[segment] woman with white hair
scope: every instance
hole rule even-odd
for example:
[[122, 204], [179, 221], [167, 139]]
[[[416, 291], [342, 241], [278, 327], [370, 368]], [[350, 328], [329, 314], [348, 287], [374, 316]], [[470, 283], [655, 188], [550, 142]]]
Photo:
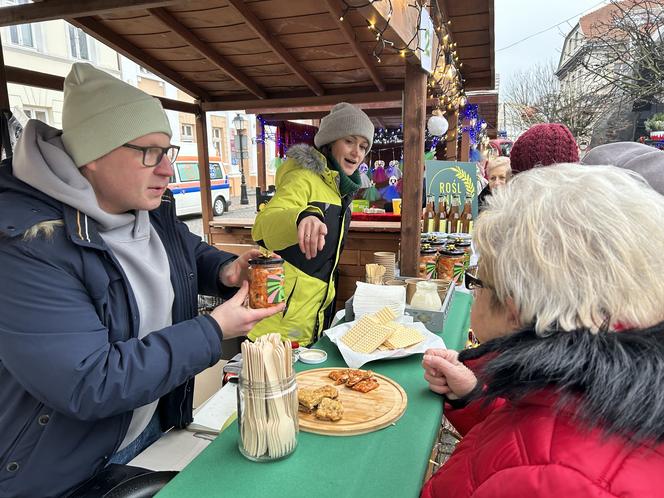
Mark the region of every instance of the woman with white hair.
[[467, 278], [467, 285], [475, 290], [470, 324], [482, 345], [459, 354], [446, 350], [428, 350], [423, 357], [424, 374], [431, 390], [444, 396], [447, 417], [465, 437], [446, 464], [425, 484], [421, 497], [641, 497], [661, 496], [664, 485], [664, 333], [664, 197], [650, 188], [638, 174], [611, 166], [581, 167], [577, 164], [562, 164], [523, 172], [489, 198], [486, 209], [475, 225], [474, 241], [480, 254], [478, 278]]
[[488, 183], [482, 190], [478, 196], [478, 202], [479, 208], [482, 212], [486, 204], [486, 200], [492, 193], [495, 189], [505, 185], [512, 175], [512, 171], [509, 158], [504, 156], [500, 156], [487, 161], [486, 172]]

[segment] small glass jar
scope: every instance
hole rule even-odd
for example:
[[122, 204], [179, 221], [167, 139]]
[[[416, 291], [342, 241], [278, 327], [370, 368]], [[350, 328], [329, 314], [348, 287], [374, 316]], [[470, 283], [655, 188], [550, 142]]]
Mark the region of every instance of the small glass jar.
[[254, 309], [273, 307], [285, 301], [284, 284], [284, 276], [283, 259], [272, 257], [264, 257], [249, 260], [249, 280], [250, 284], [249, 293], [249, 306]]
[[410, 304], [412, 308], [433, 311], [438, 311], [442, 306], [442, 302], [437, 290], [437, 285], [433, 282], [425, 281], [417, 282], [415, 293], [412, 298]]
[[439, 255], [437, 262], [437, 273], [439, 279], [448, 280], [455, 280], [457, 284], [463, 284], [464, 272], [464, 262], [465, 254], [463, 250], [457, 248], [453, 245], [448, 245]]
[[290, 455], [297, 448], [297, 438], [299, 433], [297, 387], [295, 374], [275, 383], [259, 382], [252, 382], [240, 375], [238, 382], [237, 399], [238, 428], [239, 432], [238, 446], [241, 453], [250, 460], [258, 462], [274, 461]]
[[472, 250], [471, 247], [471, 241], [466, 239], [459, 239], [461, 238], [455, 240], [454, 244], [456, 248], [464, 251], [464, 272], [468, 269], [470, 262], [470, 258]]
[[437, 253], [435, 249], [425, 244], [421, 247], [418, 263], [418, 274], [419, 278], [427, 279], [428, 280], [437, 278], [436, 264], [437, 258]]

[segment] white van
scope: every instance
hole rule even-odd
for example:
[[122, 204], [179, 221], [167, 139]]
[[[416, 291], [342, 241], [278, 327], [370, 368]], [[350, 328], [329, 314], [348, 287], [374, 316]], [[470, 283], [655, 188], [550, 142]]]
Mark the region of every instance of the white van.
[[[176, 212], [177, 216], [201, 213], [200, 179], [197, 156], [179, 155], [174, 165], [174, 176], [170, 178], [169, 188], [173, 193], [176, 203]], [[211, 194], [214, 216], [221, 216], [227, 211], [230, 205], [230, 186], [226, 171], [219, 157], [210, 156], [209, 168], [210, 172]]]

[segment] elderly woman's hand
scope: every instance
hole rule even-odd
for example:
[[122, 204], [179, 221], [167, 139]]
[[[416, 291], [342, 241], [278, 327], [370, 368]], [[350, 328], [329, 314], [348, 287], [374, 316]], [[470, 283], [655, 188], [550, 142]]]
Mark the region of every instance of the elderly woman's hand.
[[429, 388], [434, 392], [445, 395], [451, 399], [459, 398], [464, 396], [471, 392], [475, 387], [477, 383], [477, 379], [472, 371], [464, 365], [458, 359], [458, 352], [452, 350], [442, 349], [428, 349], [425, 353], [423, 357], [422, 365], [425, 371], [425, 379], [429, 384]]

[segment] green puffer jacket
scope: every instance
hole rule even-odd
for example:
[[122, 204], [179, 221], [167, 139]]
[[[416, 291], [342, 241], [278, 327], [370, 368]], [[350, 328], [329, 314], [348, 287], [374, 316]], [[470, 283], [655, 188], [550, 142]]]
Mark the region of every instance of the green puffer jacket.
[[[325, 156], [312, 146], [301, 144], [289, 147], [286, 161], [279, 167], [276, 177], [276, 193], [263, 210], [257, 215], [252, 232], [253, 239], [260, 245], [279, 254], [284, 259], [286, 308], [285, 313], [274, 315], [258, 323], [248, 335], [254, 341], [258, 336], [273, 332], [279, 332], [284, 339], [296, 340], [305, 346], [316, 340], [321, 331], [329, 327], [334, 311], [335, 285], [335, 274], [344, 239], [350, 223], [350, 211], [351, 195], [341, 197], [339, 186], [339, 173], [329, 168]], [[299, 248], [297, 231], [298, 223], [309, 211], [324, 220], [328, 230], [324, 248], [312, 260], [307, 260]]]

